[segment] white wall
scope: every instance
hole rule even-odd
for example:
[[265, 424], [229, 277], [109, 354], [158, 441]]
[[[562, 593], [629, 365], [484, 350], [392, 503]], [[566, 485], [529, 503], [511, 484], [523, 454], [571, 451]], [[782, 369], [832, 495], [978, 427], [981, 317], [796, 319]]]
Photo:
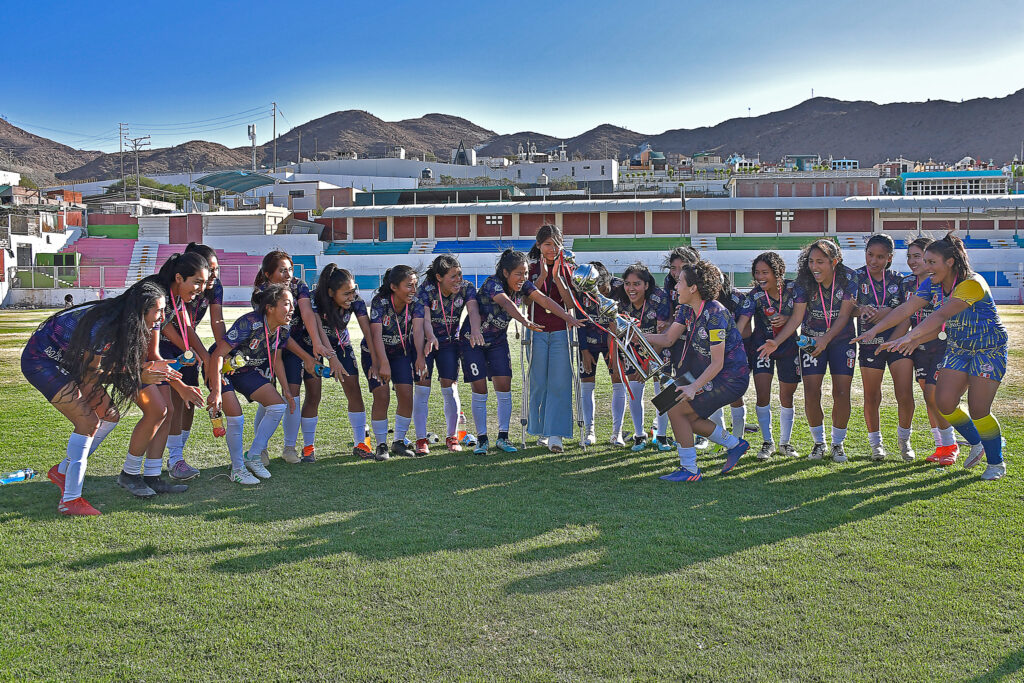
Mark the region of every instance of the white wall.
[[[435, 181], [439, 181], [441, 174], [463, 179], [481, 176], [530, 183], [535, 182], [543, 172], [552, 180], [566, 176], [574, 177], [577, 181], [618, 181], [618, 162], [614, 159], [607, 159], [576, 161], [558, 161], [546, 163], [516, 163], [504, 168], [494, 169], [483, 165], [467, 166], [436, 162], [428, 162], [386, 158], [382, 159], [345, 159], [302, 163], [289, 167], [296, 172], [306, 174], [318, 170], [320, 174], [328, 174], [420, 178], [424, 168], [432, 169]], [[329, 180], [328, 176], [322, 175], [322, 179]], [[600, 173], [603, 165], [606, 173]], [[575, 166], [575, 176], [571, 175]]]
[[20, 174], [12, 171], [8, 171], [0, 170], [0, 184], [16, 186], [19, 185], [21, 177]]

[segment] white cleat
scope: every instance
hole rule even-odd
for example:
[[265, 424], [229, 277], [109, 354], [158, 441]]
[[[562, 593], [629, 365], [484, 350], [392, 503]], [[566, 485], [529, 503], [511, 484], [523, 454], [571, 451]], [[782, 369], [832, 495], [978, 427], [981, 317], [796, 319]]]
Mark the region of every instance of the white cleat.
[[269, 479], [272, 475], [266, 468], [259, 459], [245, 459], [245, 465], [247, 469], [261, 479]]
[[901, 456], [904, 461], [908, 463], [914, 461], [916, 457], [916, 454], [909, 440], [898, 439], [898, 444]]
[[231, 481], [238, 484], [247, 485], [258, 485], [261, 481], [251, 474], [245, 467], [241, 468], [232, 468], [230, 476]]
[[583, 442], [585, 446], [593, 446], [596, 442], [596, 436], [594, 426], [590, 425], [587, 430], [586, 436], [584, 438]]
[[979, 464], [984, 454], [984, 445], [980, 443], [975, 445], [971, 445], [969, 455], [967, 459], [963, 463], [963, 468], [973, 468]]

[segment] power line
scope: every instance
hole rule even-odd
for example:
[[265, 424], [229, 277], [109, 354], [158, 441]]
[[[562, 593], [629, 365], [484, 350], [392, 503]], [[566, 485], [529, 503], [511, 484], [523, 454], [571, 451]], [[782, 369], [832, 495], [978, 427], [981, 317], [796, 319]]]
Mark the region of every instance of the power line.
[[169, 123], [145, 123], [131, 122], [131, 125], [150, 128], [189, 126], [196, 124], [201, 124], [218, 120], [232, 118], [261, 110], [265, 110], [265, 105], [230, 114], [212, 118], [187, 122]]
[[152, 133], [152, 137], [178, 137], [189, 134], [211, 132], [233, 128], [241, 125], [242, 121], [249, 123], [268, 120], [272, 114], [268, 113], [258, 119], [248, 118], [222, 126], [181, 132], [156, 132]]

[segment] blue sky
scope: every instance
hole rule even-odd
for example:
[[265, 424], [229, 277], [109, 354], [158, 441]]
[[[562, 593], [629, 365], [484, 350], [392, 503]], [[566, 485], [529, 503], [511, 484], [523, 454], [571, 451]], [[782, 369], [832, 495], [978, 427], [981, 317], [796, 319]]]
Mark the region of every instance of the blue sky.
[[0, 55], [6, 78], [0, 101], [0, 116], [34, 133], [85, 149], [117, 150], [117, 122], [130, 122], [132, 135], [152, 134], [154, 148], [201, 137], [232, 146], [247, 145], [246, 124], [255, 121], [260, 144], [270, 138], [270, 102], [280, 105], [279, 132], [339, 109], [364, 109], [388, 121], [440, 112], [462, 116], [502, 134], [526, 129], [569, 138], [603, 122], [647, 133], [712, 125], [729, 118], [786, 109], [814, 95], [881, 102], [1001, 97], [1024, 87], [1024, 4], [1008, 0], [989, 0], [984, 3], [862, 0], [855, 2], [544, 2], [255, 2], [160, 3], [60, 2], [23, 3], [5, 13], [25, 30], [5, 30]]

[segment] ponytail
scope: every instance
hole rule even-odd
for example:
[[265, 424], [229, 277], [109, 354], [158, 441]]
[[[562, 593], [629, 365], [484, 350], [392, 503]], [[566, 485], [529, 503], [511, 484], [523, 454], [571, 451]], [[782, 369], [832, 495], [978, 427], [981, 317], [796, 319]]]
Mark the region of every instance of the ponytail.
[[974, 274], [969, 261], [963, 241], [951, 231], [943, 238], [933, 242], [927, 246], [926, 251], [936, 253], [944, 260], [952, 260], [955, 277], [959, 280], [967, 279]]
[[217, 258], [216, 251], [207, 245], [195, 242], [190, 242], [186, 247], [184, 253], [196, 253], [207, 259], [208, 263], [212, 259]]
[[416, 274], [416, 271], [411, 267], [407, 265], [397, 265], [386, 270], [382, 278], [377, 294], [383, 297], [390, 297], [393, 292], [391, 287], [400, 285], [405, 279]]
[[291, 257], [286, 251], [275, 250], [266, 254], [262, 262], [260, 269], [255, 276], [254, 287], [259, 288], [265, 286], [269, 281], [269, 276], [275, 272], [283, 260], [287, 260], [291, 263], [294, 263]]
[[425, 273], [425, 280], [429, 283], [439, 287], [438, 279], [445, 276], [452, 268], [460, 268], [461, 266], [457, 258], [451, 254], [441, 254], [435, 258]]
[[182, 254], [176, 253], [169, 257], [161, 267], [156, 275], [145, 279], [150, 281], [154, 280], [161, 285], [169, 292], [178, 274], [184, 279], [192, 276], [202, 269], [210, 270], [210, 266], [205, 257], [195, 252], [187, 252]]

